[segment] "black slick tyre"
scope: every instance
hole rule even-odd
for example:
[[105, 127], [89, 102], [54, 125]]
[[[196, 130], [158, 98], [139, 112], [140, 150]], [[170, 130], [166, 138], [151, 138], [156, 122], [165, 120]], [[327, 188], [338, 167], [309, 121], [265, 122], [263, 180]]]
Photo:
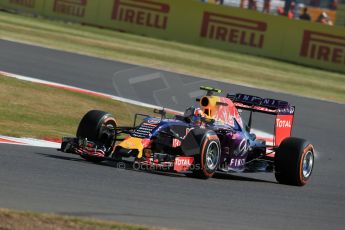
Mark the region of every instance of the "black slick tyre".
[[219, 140], [216, 134], [212, 131], [207, 131], [209, 132], [206, 132], [202, 139], [200, 143], [200, 153], [196, 155], [195, 154], [193, 168], [191, 177], [192, 176], [197, 178], [206, 179], [212, 177], [218, 168], [220, 160], [220, 155], [221, 151], [220, 144]]
[[298, 186], [302, 186], [306, 184], [310, 178], [314, 167], [314, 149], [312, 145], [307, 141], [303, 139], [292, 137], [290, 137], [283, 140], [279, 146], [275, 154], [275, 175], [276, 179], [279, 183]]
[[[80, 122], [78, 127], [76, 137], [86, 139], [89, 141], [95, 142], [95, 143], [103, 145], [108, 149], [107, 155], [111, 154], [112, 148], [115, 143], [114, 132], [116, 126], [116, 121], [114, 117], [110, 114], [106, 112], [98, 110], [91, 110], [84, 115]], [[97, 163], [102, 161], [105, 158], [91, 156], [87, 155], [81, 155], [85, 160]]]

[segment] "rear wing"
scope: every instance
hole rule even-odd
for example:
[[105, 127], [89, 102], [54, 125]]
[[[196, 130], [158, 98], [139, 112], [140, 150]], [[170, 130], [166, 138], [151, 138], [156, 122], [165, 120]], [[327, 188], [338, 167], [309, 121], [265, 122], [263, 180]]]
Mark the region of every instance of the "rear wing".
[[292, 129], [293, 125], [295, 106], [290, 105], [289, 103], [285, 101], [267, 98], [263, 98], [255, 96], [244, 94], [238, 94], [232, 95], [228, 94], [227, 98], [231, 99], [238, 110], [239, 109], [250, 111], [250, 117], [248, 125], [249, 127], [251, 126], [252, 114], [254, 112], [267, 113], [265, 114], [275, 115], [275, 119], [274, 136], [273, 145], [277, 146], [287, 137], [291, 136]]

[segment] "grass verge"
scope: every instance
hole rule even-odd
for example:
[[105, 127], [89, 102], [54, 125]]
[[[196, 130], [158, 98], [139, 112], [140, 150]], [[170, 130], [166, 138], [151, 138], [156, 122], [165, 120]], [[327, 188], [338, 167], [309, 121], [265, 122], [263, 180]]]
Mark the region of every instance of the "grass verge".
[[0, 38], [11, 39], [19, 41], [23, 41], [59, 49], [138, 64], [222, 81], [241, 84], [299, 95], [332, 100], [345, 103], [345, 74], [325, 71], [270, 59], [201, 47], [166, 41], [128, 34], [99, 28], [37, 18], [28, 17], [0, 12]]
[[153, 110], [108, 99], [65, 90], [28, 82], [6, 77], [0, 75], [0, 134], [18, 137], [50, 138], [52, 139], [61, 138], [61, 136], [74, 136], [81, 117], [89, 110], [94, 109], [98, 109], [110, 112], [115, 116], [119, 125], [131, 125], [133, 121], [133, 114], [138, 112], [151, 114]]
[[53, 230], [58, 230], [62, 229], [67, 230], [157, 230], [163, 228], [156, 228], [137, 225], [132, 225], [124, 224], [116, 222], [108, 221], [104, 221], [89, 219], [73, 217], [69, 217], [57, 215], [28, 212], [15, 211], [6, 209], [0, 209], [0, 229], [6, 230], [8, 229], [12, 229], [39, 230], [44, 230], [48, 229]]

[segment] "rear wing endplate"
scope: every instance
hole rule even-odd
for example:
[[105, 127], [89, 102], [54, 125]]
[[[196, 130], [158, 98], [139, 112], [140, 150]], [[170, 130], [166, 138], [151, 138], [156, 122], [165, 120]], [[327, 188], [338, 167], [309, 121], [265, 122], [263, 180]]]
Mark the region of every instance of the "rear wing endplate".
[[[251, 112], [258, 112], [273, 115], [275, 115], [275, 119], [274, 136], [273, 145], [278, 146], [282, 141], [284, 139], [290, 136], [292, 131], [293, 123], [294, 118], [295, 106], [290, 105], [289, 103], [285, 101], [267, 98], [263, 98], [255, 96], [244, 94], [238, 94], [232, 95], [228, 94], [227, 97], [232, 100], [237, 109], [247, 110]], [[251, 115], [249, 123], [251, 125]]]

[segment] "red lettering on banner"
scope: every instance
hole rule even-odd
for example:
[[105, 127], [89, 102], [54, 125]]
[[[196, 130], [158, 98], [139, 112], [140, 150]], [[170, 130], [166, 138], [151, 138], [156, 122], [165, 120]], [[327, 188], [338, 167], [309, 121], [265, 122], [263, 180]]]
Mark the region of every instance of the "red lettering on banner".
[[324, 33], [316, 32], [305, 30], [303, 35], [303, 39], [300, 51], [300, 56], [306, 58], [318, 60], [324, 62], [328, 62], [336, 64], [345, 64], [345, 36], [337, 36]]
[[117, 21], [129, 23], [141, 26], [150, 27], [163, 30], [167, 29], [168, 19], [168, 15], [170, 11], [170, 7], [169, 4], [162, 3], [152, 0], [114, 0], [114, 5], [113, 10], [112, 19]]
[[53, 10], [54, 12], [69, 15], [79, 17], [84, 17], [85, 13], [85, 9], [87, 4], [87, 0], [55, 0]]
[[208, 12], [204, 12], [200, 36], [207, 39], [214, 40], [247, 46], [257, 48], [263, 48], [264, 44], [264, 39], [265, 33], [267, 29], [267, 23], [259, 21], [238, 17]]
[[25, 7], [34, 8], [35, 6], [35, 0], [10, 0], [10, 3], [13, 4], [20, 5]]
[[237, 41], [239, 35], [237, 34], [239, 34], [239, 30], [234, 29], [230, 31], [229, 38], [229, 42], [234, 43]]

